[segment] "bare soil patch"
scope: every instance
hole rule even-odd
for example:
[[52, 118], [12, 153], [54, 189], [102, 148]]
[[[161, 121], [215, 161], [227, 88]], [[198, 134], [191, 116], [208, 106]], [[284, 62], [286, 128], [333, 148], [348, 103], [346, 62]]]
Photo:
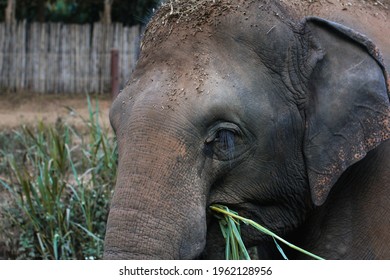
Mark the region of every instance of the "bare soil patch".
[[[15, 93], [13, 94], [0, 95], [0, 130], [10, 129], [18, 127], [21, 125], [34, 125], [41, 121], [47, 124], [53, 124], [59, 121], [65, 122], [75, 126], [79, 127], [83, 124], [80, 116], [87, 119], [89, 115], [88, 105], [86, 96], [52, 95], [40, 95], [24, 93]], [[112, 100], [109, 95], [103, 96], [91, 97], [92, 104], [95, 108], [97, 100], [99, 109], [99, 117], [104, 127], [109, 127], [109, 120], [108, 115]]]

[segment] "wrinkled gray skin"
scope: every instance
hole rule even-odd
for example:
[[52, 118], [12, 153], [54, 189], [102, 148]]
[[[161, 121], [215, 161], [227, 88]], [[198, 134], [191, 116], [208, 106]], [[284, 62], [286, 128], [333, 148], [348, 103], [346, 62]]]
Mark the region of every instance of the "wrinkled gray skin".
[[[390, 188], [388, 176], [390, 164], [389, 123], [389, 98], [384, 69], [374, 45], [366, 38], [343, 26], [317, 18], [306, 18], [300, 21], [292, 20], [279, 7], [264, 1], [238, 1], [241, 6], [215, 13], [224, 1], [218, 1], [212, 12], [196, 19], [172, 18], [161, 24], [161, 11], [147, 29], [139, 62], [130, 82], [113, 103], [110, 118], [117, 135], [119, 147], [119, 173], [108, 220], [104, 257], [108, 259], [193, 259], [197, 258], [224, 259], [224, 243], [218, 223], [209, 209], [210, 204], [220, 203], [259, 223], [299, 246], [328, 259], [355, 259], [390, 258]], [[247, 247], [257, 246], [259, 258], [280, 258], [272, 240], [243, 224], [242, 234]], [[304, 258], [302, 254], [286, 251], [290, 258]]]

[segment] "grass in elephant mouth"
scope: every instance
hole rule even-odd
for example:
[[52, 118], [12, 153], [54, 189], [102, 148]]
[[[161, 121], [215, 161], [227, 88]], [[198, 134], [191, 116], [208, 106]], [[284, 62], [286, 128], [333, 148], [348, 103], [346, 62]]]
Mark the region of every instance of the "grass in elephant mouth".
[[210, 206], [210, 209], [216, 213], [215, 215], [219, 220], [219, 222], [222, 234], [226, 242], [225, 254], [226, 260], [243, 260], [241, 259], [251, 260], [248, 252], [241, 237], [240, 226], [240, 221], [245, 224], [250, 225], [262, 233], [266, 234], [272, 237], [274, 241], [277, 248], [285, 260], [287, 257], [278, 243], [277, 240], [285, 244], [291, 248], [309, 256], [315, 259], [323, 260], [324, 259], [303, 249], [294, 245], [283, 239], [271, 231], [260, 225], [252, 220], [239, 216], [238, 213], [231, 210], [227, 207], [222, 205], [215, 204]]

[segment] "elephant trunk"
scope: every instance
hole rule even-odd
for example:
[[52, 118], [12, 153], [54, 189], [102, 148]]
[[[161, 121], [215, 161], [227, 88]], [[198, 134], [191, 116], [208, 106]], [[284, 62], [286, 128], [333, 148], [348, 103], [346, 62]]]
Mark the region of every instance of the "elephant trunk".
[[[193, 259], [200, 255], [205, 247], [206, 235], [206, 196], [202, 191], [198, 181], [191, 170], [193, 166], [191, 157], [187, 156], [180, 143], [176, 144], [170, 141], [161, 144], [163, 137], [156, 137], [156, 141], [147, 144], [141, 143], [127, 144], [125, 150], [120, 151], [118, 178], [110, 209], [105, 240], [104, 259]], [[133, 133], [131, 137], [138, 137]]]

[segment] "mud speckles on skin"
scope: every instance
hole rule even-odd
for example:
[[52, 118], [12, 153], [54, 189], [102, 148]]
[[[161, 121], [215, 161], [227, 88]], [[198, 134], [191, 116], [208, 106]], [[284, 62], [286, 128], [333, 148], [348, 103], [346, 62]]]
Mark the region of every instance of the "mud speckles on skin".
[[[192, 54], [194, 63], [191, 68], [181, 72], [174, 71], [170, 77], [165, 80], [165, 85], [166, 89], [165, 94], [170, 102], [178, 103], [182, 98], [187, 99], [186, 95], [192, 90], [199, 94], [203, 94], [205, 90], [204, 89], [204, 84], [207, 79], [209, 75], [206, 70], [210, 62], [210, 55], [205, 53], [195, 52]], [[182, 81], [189, 81], [183, 83]]]
[[202, 53], [194, 53], [194, 58], [196, 62], [193, 69], [192, 78], [193, 79], [195, 88], [198, 93], [203, 93], [204, 91], [203, 87], [204, 85], [204, 81], [207, 79], [208, 75], [206, 72], [205, 68], [209, 65], [210, 61], [210, 58], [208, 54]]
[[207, 32], [204, 27], [218, 25], [220, 21], [220, 17], [224, 15], [229, 11], [239, 9], [240, 5], [236, 5], [239, 3], [244, 4], [249, 1], [240, 0], [238, 1], [226, 0], [166, 0], [161, 6], [147, 27], [141, 45], [141, 49], [145, 48], [150, 45], [155, 46], [161, 43], [171, 35], [177, 35], [176, 30], [182, 28], [187, 29], [187, 32], [181, 34], [183, 40], [187, 39], [190, 36], [195, 36], [199, 33]]

